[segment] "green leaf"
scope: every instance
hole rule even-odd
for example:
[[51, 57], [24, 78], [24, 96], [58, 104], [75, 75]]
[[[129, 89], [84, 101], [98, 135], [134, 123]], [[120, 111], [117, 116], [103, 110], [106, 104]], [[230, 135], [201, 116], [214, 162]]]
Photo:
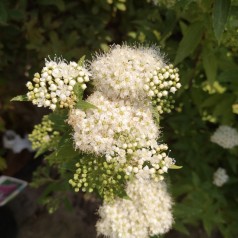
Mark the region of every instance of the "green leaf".
[[48, 146], [43, 146], [39, 148], [34, 156], [34, 158], [37, 158], [41, 155], [48, 151], [49, 151], [50, 145], [46, 145]]
[[179, 63], [191, 54], [193, 53], [193, 52], [197, 47], [201, 39], [203, 32], [203, 22], [195, 22], [188, 27], [179, 45], [175, 59], [175, 64], [177, 64]]
[[43, 192], [38, 199], [38, 200], [40, 203], [44, 201], [43, 200], [47, 197], [46, 196], [55, 191], [60, 191], [62, 187], [62, 181], [57, 180], [53, 181], [52, 179], [52, 182], [48, 184], [46, 188], [45, 188]]
[[82, 99], [83, 98], [83, 94], [84, 90], [82, 89], [81, 84], [77, 83], [77, 85], [76, 83], [73, 89], [74, 92], [77, 98], [78, 99]]
[[188, 230], [184, 224], [180, 222], [176, 222], [174, 225], [174, 229], [186, 235], [189, 235], [189, 231]]
[[228, 17], [230, 9], [231, 1], [232, 0], [215, 0], [213, 8], [213, 13], [212, 17], [214, 33], [217, 40], [220, 43], [225, 27]]
[[84, 111], [88, 110], [89, 109], [96, 109], [98, 108], [94, 105], [83, 100], [78, 100], [76, 104], [76, 108], [79, 109], [83, 110]]
[[6, 169], [7, 167], [6, 160], [4, 158], [0, 157], [0, 171], [2, 171]]
[[57, 131], [61, 131], [65, 132], [65, 131], [68, 127], [68, 125], [66, 121], [68, 117], [68, 113], [67, 109], [61, 109], [59, 110], [54, 112], [48, 115], [49, 120], [50, 120], [54, 123], [53, 128], [53, 129]]
[[237, 81], [238, 70], [228, 70], [230, 71], [225, 71], [220, 74], [218, 78], [220, 82], [232, 83]]
[[213, 106], [218, 104], [216, 103], [222, 101], [223, 97], [223, 96], [219, 94], [215, 94], [209, 97], [206, 97], [201, 105], [201, 107], [215, 107]]
[[174, 164], [170, 166], [169, 169], [180, 169], [184, 166], [178, 166]]
[[11, 101], [29, 101], [27, 96], [25, 95], [20, 95], [18, 96], [17, 96], [11, 99]]
[[118, 198], [119, 197], [123, 199], [130, 200], [132, 199], [128, 196], [128, 195], [124, 189], [121, 189], [117, 191]]
[[216, 80], [217, 72], [217, 58], [214, 53], [214, 52], [207, 47], [205, 47], [202, 53], [203, 67], [204, 67], [207, 79], [210, 83], [214, 82]]
[[86, 56], [84, 55], [79, 59], [78, 64], [79, 66], [83, 66], [85, 59]]
[[3, 2], [0, 2], [0, 23], [6, 23], [8, 18], [8, 14], [7, 12], [6, 5], [5, 7]]

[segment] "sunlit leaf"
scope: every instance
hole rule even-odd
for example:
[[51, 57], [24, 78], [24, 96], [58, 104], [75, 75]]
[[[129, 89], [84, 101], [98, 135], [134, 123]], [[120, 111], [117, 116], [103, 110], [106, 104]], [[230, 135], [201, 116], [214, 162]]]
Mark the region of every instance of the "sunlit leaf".
[[83, 66], [85, 59], [86, 56], [85, 55], [83, 56], [79, 59], [78, 64], [79, 66]]
[[17, 96], [11, 99], [11, 101], [29, 101], [27, 96], [25, 95], [20, 95], [18, 96]]
[[174, 164], [169, 167], [171, 169], [180, 169], [184, 166], [178, 166]]
[[78, 100], [76, 104], [75, 108], [83, 110], [93, 109], [97, 109], [98, 108], [94, 105], [83, 100]]

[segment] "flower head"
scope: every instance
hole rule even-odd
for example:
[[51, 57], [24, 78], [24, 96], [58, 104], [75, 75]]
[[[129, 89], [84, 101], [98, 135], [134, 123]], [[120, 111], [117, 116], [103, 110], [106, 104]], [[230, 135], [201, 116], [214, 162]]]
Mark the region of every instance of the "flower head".
[[211, 137], [211, 141], [226, 149], [230, 149], [238, 145], [238, 134], [237, 130], [231, 127], [223, 125], [221, 125], [215, 132]]
[[29, 140], [31, 141], [33, 150], [34, 149], [38, 149], [45, 146], [50, 147], [50, 148], [54, 146], [54, 142], [56, 142], [59, 138], [59, 133], [58, 131], [54, 131], [53, 128], [54, 123], [50, 120], [49, 120], [48, 116], [44, 116], [41, 123], [37, 125], [35, 125], [34, 129], [30, 135], [29, 133]]
[[127, 45], [119, 46], [118, 45], [111, 48], [109, 52], [98, 56], [91, 64], [91, 69], [93, 77], [93, 81], [97, 89], [98, 90], [111, 99], [118, 98], [134, 101], [139, 101], [152, 100], [157, 107], [160, 113], [164, 112], [163, 107], [169, 95], [174, 93], [182, 86], [179, 82], [178, 70], [174, 69], [172, 65], [166, 65], [163, 58], [157, 50], [152, 48], [140, 47], [139, 48], [126, 46]]
[[66, 63], [64, 60], [60, 60], [55, 59], [54, 61], [50, 60], [50, 61], [46, 60], [45, 67], [42, 69], [41, 74], [37, 73], [34, 76], [33, 83], [29, 81], [26, 85], [29, 91], [27, 94], [28, 99], [39, 107], [48, 107], [53, 110], [55, 110], [57, 106], [61, 108], [66, 107], [73, 108], [74, 105], [77, 99], [73, 89], [76, 84], [80, 85], [83, 89], [87, 88], [85, 82], [88, 82], [90, 74], [84, 67], [79, 65], [75, 62]]
[[226, 172], [226, 170], [222, 168], [218, 168], [214, 174], [213, 177], [213, 184], [219, 187], [223, 186], [227, 181], [228, 181], [229, 177]]
[[112, 203], [104, 203], [102, 207], [100, 207], [99, 212], [101, 218], [96, 225], [98, 233], [109, 237], [118, 238], [148, 238], [151, 236], [163, 234], [169, 231], [173, 222], [173, 217], [171, 212], [172, 204], [171, 198], [167, 191], [166, 184], [162, 182], [157, 183], [155, 182], [145, 180], [141, 181], [135, 179], [135, 180], [129, 182], [126, 189], [129, 199], [124, 199], [118, 198]]
[[68, 122], [71, 124], [74, 130], [74, 139], [76, 147], [82, 151], [99, 155], [105, 155], [108, 163], [114, 163], [123, 168], [128, 175], [135, 174], [139, 177], [150, 177], [162, 180], [163, 178], [162, 174], [166, 172], [173, 162], [169, 158], [165, 152], [169, 148], [164, 144], [158, 144], [157, 140], [159, 136], [159, 131], [156, 124], [154, 123], [152, 114], [148, 105], [144, 107], [132, 105], [130, 105], [129, 101], [119, 100], [112, 101], [108, 99], [100, 92], [95, 92], [86, 100], [96, 106], [98, 109], [88, 110], [85, 112], [78, 109], [71, 111]]

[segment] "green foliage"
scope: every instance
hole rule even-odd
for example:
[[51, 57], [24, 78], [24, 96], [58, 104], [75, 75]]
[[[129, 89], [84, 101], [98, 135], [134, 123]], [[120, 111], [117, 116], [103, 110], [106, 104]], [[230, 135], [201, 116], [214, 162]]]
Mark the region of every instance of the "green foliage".
[[11, 101], [28, 101], [28, 99], [26, 95], [20, 95], [18, 96], [17, 96], [11, 99]]
[[[237, 79], [238, 71], [238, 0], [202, 0], [158, 1], [159, 5], [153, 5], [152, 1], [140, 0], [136, 1], [130, 0], [125, 1], [115, 0], [94, 0], [70, 1], [58, 0], [54, 1], [38, 0], [34, 1], [18, 0], [10, 1], [2, 0], [0, 4], [0, 80], [1, 86], [12, 82], [21, 85], [39, 69], [39, 62], [48, 55], [62, 55], [69, 60], [78, 60], [83, 54], [90, 58], [90, 52], [101, 49], [108, 50], [108, 45], [125, 41], [130, 42], [149, 43], [159, 45], [166, 54], [166, 58], [176, 63], [179, 68], [182, 86], [176, 99], [175, 109], [171, 114], [163, 116], [162, 124], [164, 141], [168, 143], [171, 150], [172, 155], [183, 168], [178, 171], [170, 170], [171, 190], [175, 200], [174, 213], [176, 223], [174, 228], [185, 236], [192, 236], [190, 229], [203, 227], [208, 236], [212, 237], [214, 232], [219, 232], [224, 238], [233, 238], [238, 236], [237, 222], [238, 206], [237, 202], [238, 196], [237, 192], [238, 154], [237, 148], [230, 150], [225, 150], [210, 142], [210, 136], [219, 125], [226, 124], [238, 129], [237, 120], [238, 106], [238, 83]], [[68, 182], [67, 171], [74, 171], [75, 163], [69, 163], [73, 157], [80, 159], [69, 138], [62, 136], [60, 149], [45, 157], [46, 163], [52, 165], [66, 176]], [[212, 184], [213, 174], [218, 167], [223, 167], [227, 170], [229, 177], [229, 182], [219, 189]], [[70, 129], [65, 122], [67, 112], [56, 112], [48, 117], [54, 122], [54, 129], [63, 133]], [[33, 182], [41, 184], [45, 182], [49, 187], [46, 194], [50, 194], [55, 191], [62, 191], [58, 182], [54, 182], [50, 179], [41, 181], [48, 177], [47, 173], [40, 173]], [[81, 95], [82, 101], [78, 101], [80, 109], [92, 107], [83, 101], [83, 92], [78, 91], [76, 95]], [[64, 161], [64, 166], [59, 168], [57, 161]], [[64, 189], [69, 189], [69, 185], [64, 184]], [[21, 89], [21, 95], [26, 92]]]
[[179, 63], [187, 57], [192, 54], [197, 47], [201, 39], [203, 32], [203, 22], [199, 21], [193, 23], [185, 29], [184, 35], [181, 41], [180, 41], [178, 50], [176, 56], [175, 60], [175, 64]]
[[4, 158], [0, 157], [0, 171], [2, 171], [6, 169], [7, 167], [7, 166], [6, 162]]
[[221, 38], [225, 28], [226, 23], [228, 18], [231, 2], [231, 0], [215, 0], [213, 10], [213, 26], [215, 35], [218, 41], [220, 42]]

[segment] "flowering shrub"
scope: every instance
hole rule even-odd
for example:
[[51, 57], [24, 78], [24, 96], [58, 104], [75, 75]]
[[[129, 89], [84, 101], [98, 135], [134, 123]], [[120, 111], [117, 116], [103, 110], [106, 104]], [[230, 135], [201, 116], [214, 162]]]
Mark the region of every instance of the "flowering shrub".
[[[175, 160], [169, 157], [166, 151], [169, 146], [157, 141], [160, 140], [158, 119], [163, 111], [163, 104], [169, 110], [169, 93], [175, 93], [180, 86], [178, 72], [172, 65], [167, 66], [160, 54], [154, 49], [143, 47], [137, 47], [121, 46], [113, 46], [110, 51], [95, 58], [90, 64], [90, 74], [82, 58], [78, 64], [74, 62], [67, 63], [63, 60], [46, 61], [46, 65], [43, 69], [41, 74], [34, 74], [34, 86], [30, 80], [26, 85], [29, 91], [26, 96], [19, 96], [14, 99], [21, 100], [25, 99], [31, 101], [39, 107], [49, 107], [54, 112], [49, 116], [44, 116], [41, 124], [36, 126], [29, 138], [32, 142], [33, 148], [38, 150], [37, 155], [48, 150], [57, 151], [64, 142], [64, 136], [73, 137], [71, 147], [78, 156], [72, 158], [68, 161], [75, 164], [75, 174], [71, 174], [71, 170], [67, 169], [60, 175], [62, 179], [66, 179], [66, 175], [71, 175], [69, 183], [77, 193], [81, 187], [84, 192], [95, 192], [103, 198], [104, 203], [99, 212], [102, 218], [97, 225], [98, 233], [111, 237], [130, 237], [145, 238], [166, 233], [171, 227], [173, 219], [171, 212], [171, 199], [166, 190], [165, 184], [161, 182], [170, 168], [180, 168], [175, 165]], [[60, 135], [61, 131], [54, 131], [54, 125], [58, 125], [57, 121], [51, 120], [51, 116], [59, 116], [54, 111], [60, 111], [65, 107], [70, 109], [63, 111], [67, 119], [60, 122], [72, 125], [72, 130]], [[57, 154], [51, 153], [51, 166], [62, 167], [65, 162], [58, 160]], [[84, 100], [86, 85], [91, 80], [94, 87], [94, 92]], [[119, 211], [128, 207], [127, 212]]]
[[[0, 4], [0, 27], [1, 31], [0, 44], [0, 72], [1, 92], [0, 131], [13, 126], [29, 132], [33, 123], [28, 119], [32, 117], [32, 107], [30, 113], [31, 117], [25, 118], [24, 123], [13, 113], [19, 109], [19, 104], [8, 104], [9, 98], [25, 90], [24, 85], [44, 64], [43, 58], [47, 55], [62, 55], [68, 60], [77, 60], [80, 55], [86, 55], [89, 60], [91, 52], [100, 49], [108, 51], [111, 44], [124, 42], [138, 42], [144, 44], [148, 42], [158, 45], [165, 54], [164, 58], [167, 66], [167, 57], [178, 67], [182, 86], [177, 94], [168, 91], [168, 97], [174, 96], [175, 103], [171, 100], [160, 107], [157, 101], [152, 102], [157, 109], [153, 113], [153, 117], [161, 120], [159, 129], [165, 133], [159, 135], [159, 141], [169, 144], [169, 149], [164, 148], [166, 155], [176, 158], [183, 167], [179, 172], [170, 171], [166, 176], [166, 182], [172, 182], [169, 190], [176, 204], [173, 208], [174, 223], [173, 228], [183, 237], [189, 236], [196, 237], [198, 232], [202, 232], [202, 236], [233, 238], [238, 236], [237, 221], [238, 208], [237, 203], [237, 172], [238, 165], [236, 140], [228, 132], [219, 137], [222, 145], [232, 142], [232, 148], [224, 148], [211, 141], [211, 137], [220, 126], [228, 126], [237, 131], [238, 95], [237, 75], [238, 57], [237, 31], [238, 27], [237, 14], [238, 0], [178, 0], [139, 1], [125, 0], [96, 0], [69, 1], [61, 0], [49, 1], [41, 0], [31, 1], [19, 0], [9, 1], [3, 0]], [[78, 165], [70, 162], [79, 156], [72, 146], [73, 142], [69, 134], [73, 128], [63, 122], [69, 118], [64, 114], [68, 107], [60, 110], [55, 109], [54, 114], [49, 116], [54, 131], [60, 132], [60, 139], [52, 144], [60, 145], [56, 151], [50, 148], [53, 153], [45, 158], [48, 164], [62, 164], [58, 168], [62, 174], [66, 175], [67, 179], [53, 179], [47, 165], [39, 168], [33, 181], [34, 186], [44, 184], [48, 185], [45, 194], [50, 195], [43, 201], [52, 211], [63, 196], [52, 197], [52, 192], [63, 193], [72, 187], [67, 183], [70, 179], [77, 181], [84, 178], [74, 179], [74, 174], [78, 174], [77, 169], [83, 168], [84, 177], [93, 172], [96, 176], [102, 171], [91, 170], [89, 174], [84, 168], [90, 168], [94, 162], [92, 157], [85, 153], [80, 155], [88, 159], [80, 160]], [[219, 168], [223, 168], [229, 178], [220, 188], [214, 184], [214, 174]], [[90, 83], [86, 82], [87, 87], [83, 100], [94, 91]], [[120, 191], [126, 182], [120, 173], [120, 182], [116, 191]], [[104, 170], [104, 160], [98, 157], [99, 170]], [[93, 105], [83, 104], [80, 99], [77, 104], [87, 108]], [[122, 93], [127, 93], [127, 88], [119, 84]], [[104, 87], [114, 87], [108, 80]], [[0, 166], [5, 166], [4, 159], [0, 159]], [[114, 97], [106, 94], [113, 91], [109, 90], [102, 95], [109, 97]], [[4, 158], [4, 151], [0, 149], [0, 156]], [[130, 91], [130, 95], [136, 95], [136, 91]], [[155, 85], [149, 86], [144, 89], [152, 89]], [[70, 168], [71, 172], [70, 177], [66, 173]], [[92, 63], [88, 70], [93, 71]], [[88, 189], [82, 184], [83, 191]], [[172, 114], [163, 113], [172, 110]], [[112, 171], [106, 164], [107, 170]], [[91, 165], [83, 164], [87, 161]], [[121, 76], [125, 73], [120, 71]], [[83, 119], [88, 120], [88, 116]]]

